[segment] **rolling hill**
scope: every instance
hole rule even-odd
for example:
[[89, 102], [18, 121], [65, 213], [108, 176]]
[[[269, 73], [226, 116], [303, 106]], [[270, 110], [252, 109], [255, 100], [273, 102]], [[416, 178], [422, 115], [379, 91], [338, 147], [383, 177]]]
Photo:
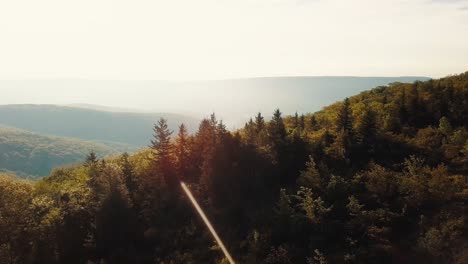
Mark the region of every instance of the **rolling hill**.
[[88, 153], [92, 150], [96, 152], [99, 157], [118, 154], [127, 151], [134, 151], [135, 147], [123, 144], [108, 144], [71, 138], [44, 135], [10, 127], [0, 127], [0, 171], [10, 171], [24, 178], [36, 178], [40, 176], [48, 175], [53, 167], [82, 162]]

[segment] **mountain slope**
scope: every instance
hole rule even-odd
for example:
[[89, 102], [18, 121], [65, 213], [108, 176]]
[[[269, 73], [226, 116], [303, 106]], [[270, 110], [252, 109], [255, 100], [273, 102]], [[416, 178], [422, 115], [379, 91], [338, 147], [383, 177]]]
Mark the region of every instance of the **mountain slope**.
[[120, 113], [68, 107], [52, 105], [5, 105], [0, 107], [0, 124], [2, 124], [39, 133], [90, 140], [122, 143], [126, 144], [130, 144], [138, 147], [148, 145], [152, 134], [152, 128], [159, 118], [163, 117], [171, 120], [169, 126], [172, 130], [176, 130], [178, 125], [182, 122], [186, 124], [190, 132], [195, 129], [198, 121], [194, 118], [181, 115], [166, 113], [148, 114], [150, 113]]
[[101, 143], [81, 140], [79, 139], [44, 135], [14, 128], [0, 127], [0, 170], [11, 171], [22, 177], [35, 177], [47, 175], [54, 167], [81, 162], [85, 159], [86, 155], [92, 150], [100, 156], [114, 155], [122, 152], [136, 150], [131, 146], [120, 144], [114, 144], [111, 146]]

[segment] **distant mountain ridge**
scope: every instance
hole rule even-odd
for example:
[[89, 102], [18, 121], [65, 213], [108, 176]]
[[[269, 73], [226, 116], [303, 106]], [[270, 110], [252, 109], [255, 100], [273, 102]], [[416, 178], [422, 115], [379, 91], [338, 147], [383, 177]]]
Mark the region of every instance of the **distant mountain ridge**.
[[22, 94], [3, 102], [0, 96], [0, 104], [11, 103], [28, 103], [33, 102], [57, 104], [110, 112], [158, 112], [180, 114], [202, 118], [215, 111], [218, 118], [223, 120], [230, 129], [242, 127], [244, 123], [253, 113], [261, 112], [266, 116], [272, 113], [275, 108], [280, 108], [284, 114], [315, 112], [328, 105], [363, 91], [394, 82], [413, 82], [417, 80], [424, 81], [431, 78], [419, 76], [387, 77], [320, 76], [299, 76], [295, 77], [269, 77], [198, 81], [167, 81], [145, 80], [95, 80], [73, 79], [41, 80], [0, 80], [0, 86], [5, 93], [16, 94], [20, 91], [24, 94], [35, 94], [27, 101]]
[[54, 105], [36, 105], [29, 104], [25, 105], [6, 105], [0, 106], [0, 124], [4, 124], [10, 126], [39, 133], [67, 137], [79, 138], [86, 140], [101, 141], [128, 144], [139, 147], [148, 145], [152, 135], [152, 129], [155, 123], [162, 117], [172, 120], [169, 123], [171, 129], [176, 131], [178, 124], [183, 123], [188, 127], [190, 131], [194, 131], [198, 124], [198, 120], [192, 117], [168, 113], [126, 113], [102, 111], [95, 110]]
[[141, 110], [141, 109], [128, 108], [116, 107], [100, 105], [94, 104], [76, 103], [74, 104], [62, 105], [68, 107], [86, 109], [100, 111], [112, 112], [131, 113], [150, 113], [150, 111]]

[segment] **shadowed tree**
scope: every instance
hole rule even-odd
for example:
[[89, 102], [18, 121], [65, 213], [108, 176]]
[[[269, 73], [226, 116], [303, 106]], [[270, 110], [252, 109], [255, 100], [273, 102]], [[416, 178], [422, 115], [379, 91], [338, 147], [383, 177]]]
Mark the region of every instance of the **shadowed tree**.
[[169, 130], [168, 125], [166, 119], [161, 118], [155, 126], [154, 129], [154, 136], [152, 141], [151, 139], [151, 148], [155, 154], [154, 162], [156, 173], [161, 174], [166, 184], [173, 188], [178, 184], [174, 174], [174, 169], [172, 156], [173, 154], [173, 147], [170, 141], [173, 132]]
[[261, 114], [260, 111], [255, 118], [255, 124], [257, 133], [258, 133], [264, 129], [265, 127], [265, 123], [264, 118]]
[[366, 103], [365, 107], [364, 112], [360, 121], [358, 124], [357, 131], [357, 137], [358, 143], [362, 145], [368, 149], [372, 149], [375, 141], [375, 139], [377, 132], [377, 126], [375, 116], [375, 114]]
[[353, 126], [352, 123], [351, 109], [350, 108], [349, 98], [346, 98], [343, 103], [338, 113], [338, 115], [336, 125], [337, 131], [343, 130], [346, 134], [351, 135]]
[[184, 124], [179, 125], [179, 130], [177, 135], [175, 147], [174, 152], [175, 150], [175, 156], [177, 164], [177, 172], [179, 176], [180, 179], [187, 180], [187, 179], [189, 172], [188, 168], [189, 166], [189, 138], [187, 130]]

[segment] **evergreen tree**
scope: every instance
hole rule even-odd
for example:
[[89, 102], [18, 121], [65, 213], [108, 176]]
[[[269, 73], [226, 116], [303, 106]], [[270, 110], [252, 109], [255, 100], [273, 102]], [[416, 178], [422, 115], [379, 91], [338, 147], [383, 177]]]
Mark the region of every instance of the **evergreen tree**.
[[171, 136], [173, 132], [169, 130], [166, 119], [160, 117], [160, 119], [154, 128], [154, 138], [151, 142], [151, 147], [157, 155], [157, 160], [167, 162], [170, 158], [172, 150], [172, 147], [170, 142]]
[[91, 189], [93, 208], [97, 207], [97, 203], [99, 202], [99, 196], [101, 191], [100, 180], [101, 180], [100, 173], [102, 170], [99, 165], [99, 160], [95, 152], [91, 151], [87, 156], [86, 158], [85, 165], [88, 169], [87, 173], [89, 178], [87, 183], [89, 188]]
[[301, 114], [299, 122], [300, 129], [303, 131], [305, 128], [305, 118], [304, 114]]
[[248, 122], [244, 125], [244, 129], [246, 141], [250, 144], [254, 144], [256, 139], [257, 133], [256, 125], [252, 119], [251, 117]]
[[439, 131], [446, 136], [450, 136], [453, 131], [453, 129], [448, 119], [444, 116], [439, 121]]
[[181, 124], [179, 127], [178, 136], [177, 134], [175, 149], [175, 155], [177, 163], [177, 167], [178, 173], [180, 178], [185, 180], [188, 178], [189, 156], [189, 141], [188, 143], [189, 138], [187, 130], [184, 124]]
[[85, 161], [85, 165], [89, 167], [89, 166], [96, 165], [98, 161], [98, 159], [96, 153], [93, 151], [89, 151], [91, 152], [87, 154]]
[[265, 123], [264, 118], [261, 114], [260, 111], [255, 118], [255, 124], [257, 132], [258, 133], [264, 129], [265, 127]]
[[294, 129], [296, 129], [300, 128], [300, 119], [298, 114], [296, 110], [294, 117], [293, 118], [293, 125]]
[[408, 117], [408, 122], [410, 122], [412, 126], [419, 127], [420, 127], [423, 120], [420, 116], [420, 111], [419, 94], [418, 87], [419, 83], [415, 82], [411, 87], [410, 92], [407, 96], [406, 105], [406, 110]]
[[270, 125], [269, 130], [270, 135], [274, 144], [277, 143], [284, 143], [286, 138], [286, 131], [284, 123], [282, 116], [282, 114], [279, 109], [276, 109], [273, 115], [273, 117], [269, 125]]
[[345, 133], [350, 134], [352, 133], [352, 119], [350, 105], [349, 100], [350, 99], [346, 98], [343, 103], [338, 113], [337, 124], [336, 123], [337, 131], [343, 130]]
[[213, 113], [209, 119], [203, 119], [200, 124], [199, 129], [196, 135], [195, 140], [195, 147], [198, 165], [200, 170], [198, 174], [200, 178], [200, 187], [206, 192], [211, 189], [212, 184], [213, 170], [213, 163], [217, 142], [217, 122], [214, 114]]
[[364, 113], [358, 125], [357, 132], [358, 142], [363, 145], [369, 148], [371, 143], [372, 145], [375, 140], [376, 135], [377, 131], [377, 126], [374, 112], [370, 109], [370, 107], [366, 104], [365, 108]]
[[399, 112], [399, 117], [402, 124], [406, 124], [408, 117], [408, 113], [406, 105], [406, 100], [407, 100], [406, 96], [406, 92], [405, 88], [403, 88], [398, 102], [399, 108], [398, 106]]
[[315, 116], [313, 114], [310, 119], [310, 123], [309, 121], [311, 131], [315, 131], [319, 129], [318, 124], [318, 123]]
[[227, 136], [229, 133], [223, 121], [224, 120], [220, 120], [217, 124], [216, 128], [217, 142], [220, 143], [224, 140], [225, 136]]
[[311, 157], [310, 155], [309, 160], [306, 164], [306, 170], [302, 171], [301, 172], [299, 177], [297, 181], [298, 186], [302, 186], [305, 187], [310, 188], [315, 191], [320, 189], [322, 182], [321, 176], [318, 170], [315, 162], [312, 156]]
[[138, 185], [138, 184], [135, 178], [135, 175], [133, 167], [129, 160], [129, 154], [126, 152], [122, 154], [120, 162], [122, 170], [122, 173], [123, 181], [125, 185], [128, 190], [131, 197], [132, 197], [135, 192], [137, 191]]
[[155, 126], [154, 129], [154, 137], [151, 141], [151, 148], [154, 152], [156, 156], [155, 155], [154, 163], [156, 171], [155, 170], [156, 174], [160, 174], [163, 178], [166, 184], [170, 184], [173, 188], [177, 183], [176, 179], [174, 179], [173, 170], [173, 162], [172, 157], [173, 147], [170, 141], [171, 139], [171, 135], [173, 132], [169, 130], [166, 119], [161, 118]]

